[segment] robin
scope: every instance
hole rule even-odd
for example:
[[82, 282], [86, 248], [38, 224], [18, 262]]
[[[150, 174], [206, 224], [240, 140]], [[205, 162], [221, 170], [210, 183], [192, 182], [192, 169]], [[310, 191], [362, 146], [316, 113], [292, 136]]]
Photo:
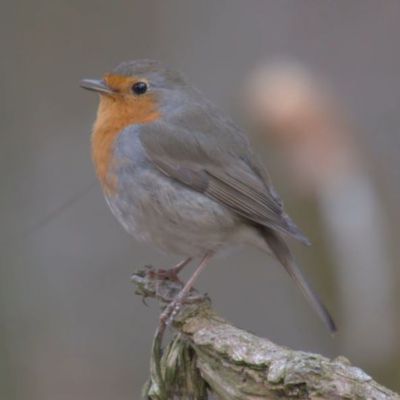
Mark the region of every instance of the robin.
[[170, 276], [176, 276], [194, 257], [201, 260], [193, 274], [176, 297], [161, 314], [160, 323], [163, 328], [180, 308], [198, 276], [215, 254], [227, 248], [243, 244], [254, 246], [276, 257], [297, 284], [311, 305], [331, 332], [336, 330], [334, 320], [304, 278], [284, 239], [291, 237], [305, 244], [310, 242], [284, 211], [282, 202], [272, 185], [269, 175], [254, 153], [245, 134], [178, 73], [156, 61], [148, 60], [122, 62], [100, 80], [85, 79], [80, 82], [81, 87], [97, 92], [100, 96], [99, 106], [92, 134], [92, 155], [97, 175], [112, 213], [127, 231], [137, 239], [152, 243], [167, 252], [184, 257], [183, 261], [170, 270]]

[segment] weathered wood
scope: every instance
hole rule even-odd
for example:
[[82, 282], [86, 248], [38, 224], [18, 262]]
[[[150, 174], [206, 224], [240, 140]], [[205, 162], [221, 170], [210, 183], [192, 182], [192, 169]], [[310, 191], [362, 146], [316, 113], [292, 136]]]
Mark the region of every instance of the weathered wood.
[[[275, 344], [265, 338], [261, 338], [233, 326], [219, 316], [212, 310], [210, 300], [192, 291], [188, 303], [176, 317], [172, 324], [176, 333], [172, 340], [162, 352], [160, 336], [157, 331], [154, 339], [149, 380], [144, 389], [144, 397], [153, 400], [206, 400], [212, 397], [222, 400], [302, 399], [374, 399], [379, 400], [400, 399], [399, 395], [380, 385], [359, 368], [352, 366], [346, 358], [342, 357], [330, 360], [320, 355], [293, 350]], [[143, 296], [156, 298], [162, 303], [167, 303], [174, 297], [181, 287], [180, 283], [158, 278], [149, 268], [135, 273], [132, 277], [137, 293]]]

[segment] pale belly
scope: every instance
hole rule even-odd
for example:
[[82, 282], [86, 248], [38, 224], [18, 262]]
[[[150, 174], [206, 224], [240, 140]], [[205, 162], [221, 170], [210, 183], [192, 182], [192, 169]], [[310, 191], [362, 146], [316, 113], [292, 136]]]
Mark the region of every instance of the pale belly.
[[120, 178], [118, 195], [106, 197], [112, 212], [127, 231], [139, 240], [151, 243], [169, 253], [192, 257], [201, 256], [211, 250], [216, 251], [230, 244], [237, 232], [243, 225], [238, 218], [228, 209], [203, 195], [165, 177], [155, 169], [149, 168], [140, 168], [138, 169], [130, 169]]

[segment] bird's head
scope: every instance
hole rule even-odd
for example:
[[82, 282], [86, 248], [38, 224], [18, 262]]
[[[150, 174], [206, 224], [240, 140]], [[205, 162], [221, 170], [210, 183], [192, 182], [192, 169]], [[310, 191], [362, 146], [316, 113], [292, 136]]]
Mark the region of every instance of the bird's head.
[[100, 96], [98, 116], [103, 122], [110, 121], [114, 124], [140, 124], [157, 120], [168, 102], [172, 103], [178, 92], [187, 86], [184, 79], [176, 72], [156, 61], [148, 60], [135, 60], [121, 63], [110, 72], [105, 74], [102, 79], [84, 79], [79, 83], [82, 88], [97, 92]]

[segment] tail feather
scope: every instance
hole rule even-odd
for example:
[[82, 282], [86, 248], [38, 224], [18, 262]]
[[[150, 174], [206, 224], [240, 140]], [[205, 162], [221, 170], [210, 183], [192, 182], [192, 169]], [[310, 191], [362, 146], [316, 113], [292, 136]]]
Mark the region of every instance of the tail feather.
[[311, 244], [310, 240], [308, 238], [301, 230], [291, 219], [287, 214], [283, 213], [282, 216], [282, 221], [284, 221], [285, 225], [285, 233], [307, 246], [310, 246]]
[[307, 282], [300, 269], [294, 259], [289, 248], [283, 239], [276, 233], [268, 229], [264, 229], [262, 233], [270, 249], [300, 289], [307, 300], [317, 314], [327, 327], [331, 333], [335, 333], [337, 330], [335, 323], [329, 312], [320, 300], [319, 296], [315, 293]]

